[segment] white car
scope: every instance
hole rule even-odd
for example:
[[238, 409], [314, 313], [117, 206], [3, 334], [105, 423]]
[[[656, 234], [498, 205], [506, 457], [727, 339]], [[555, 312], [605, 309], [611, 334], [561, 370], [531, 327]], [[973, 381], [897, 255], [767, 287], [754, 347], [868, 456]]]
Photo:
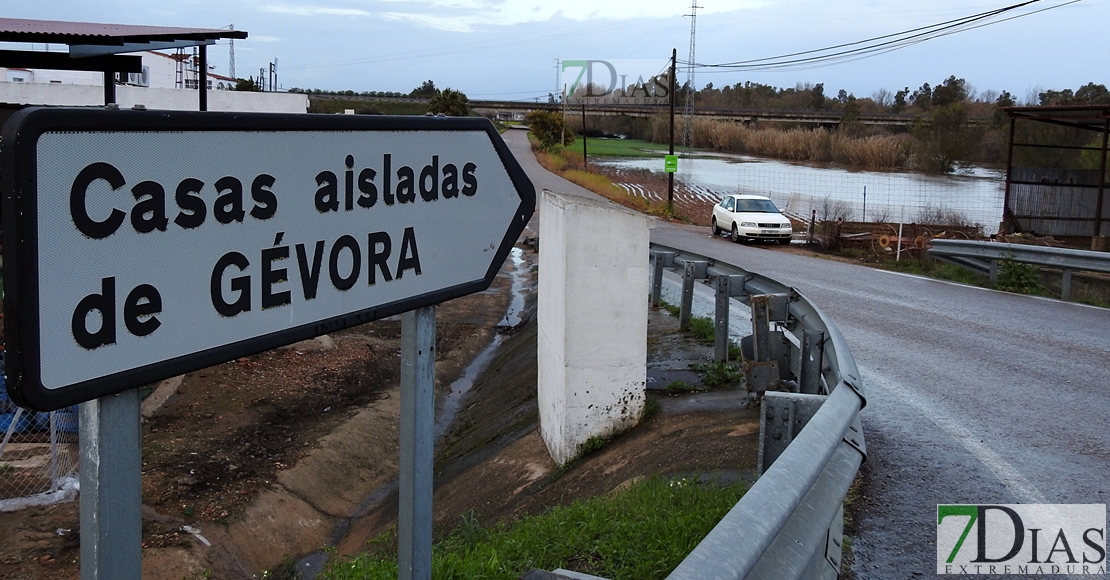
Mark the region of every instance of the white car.
[[721, 231], [729, 232], [731, 240], [738, 243], [747, 240], [775, 240], [782, 244], [789, 244], [792, 236], [792, 226], [790, 220], [784, 216], [769, 198], [763, 196], [734, 194], [726, 196], [721, 202], [713, 207], [712, 228], [714, 236], [719, 235]]

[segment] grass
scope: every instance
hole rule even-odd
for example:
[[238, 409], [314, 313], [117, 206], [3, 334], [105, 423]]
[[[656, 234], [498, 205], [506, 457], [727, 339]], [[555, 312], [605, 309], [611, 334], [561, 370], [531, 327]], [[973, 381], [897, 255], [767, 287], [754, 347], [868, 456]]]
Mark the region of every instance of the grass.
[[878, 265], [884, 269], [918, 275], [983, 287], [989, 287], [989, 280], [985, 277], [965, 268], [942, 262], [930, 262], [914, 259], [906, 259], [896, 262], [887, 262]]
[[691, 364], [690, 368], [696, 371], [703, 373], [702, 383], [708, 387], [727, 386], [735, 385], [744, 379], [743, 371], [724, 361], [714, 361], [716, 362], [705, 364]]
[[[577, 501], [570, 505], [554, 508], [543, 514], [484, 528], [471, 513], [457, 529], [433, 548], [432, 576], [438, 580], [465, 579], [497, 579], [514, 580], [534, 568], [549, 570], [563, 568], [616, 580], [664, 578], [693, 548], [746, 491], [746, 485], [740, 483], [723, 486], [702, 483], [686, 478], [672, 480], [656, 475], [638, 482], [621, 492]], [[370, 542], [370, 551], [348, 561], [339, 561], [330, 565], [321, 578], [333, 580], [362, 580], [396, 578], [395, 537], [387, 535]]]
[[689, 323], [689, 334], [698, 340], [707, 343], [714, 343], [715, 327], [714, 322], [710, 319], [705, 317], [691, 317]]
[[629, 194], [626, 190], [612, 183], [607, 176], [586, 170], [582, 155], [564, 147], [556, 146], [546, 151], [540, 150], [533, 135], [529, 132], [529, 138], [535, 148], [535, 154], [538, 162], [546, 169], [580, 186], [619, 204], [639, 212], [665, 219], [689, 221], [674, 212], [673, 207], [668, 207], [665, 203], [651, 202], [645, 198]]
[[[660, 171], [663, 166], [663, 155], [667, 154], [669, 149], [668, 145], [633, 139], [623, 139], [607, 138], [603, 139], [587, 138], [586, 151], [590, 157], [598, 156], [617, 157], [658, 157], [660, 161]], [[583, 155], [582, 139], [580, 136], [566, 149], [580, 156]]]
[[696, 385], [692, 385], [680, 380], [675, 380], [665, 386], [665, 391], [673, 394], [698, 392], [704, 390]]

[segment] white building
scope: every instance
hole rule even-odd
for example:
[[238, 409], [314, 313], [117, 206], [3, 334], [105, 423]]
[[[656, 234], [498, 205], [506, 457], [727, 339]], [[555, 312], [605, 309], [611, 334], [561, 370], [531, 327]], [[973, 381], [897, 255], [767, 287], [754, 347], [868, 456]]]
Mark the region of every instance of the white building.
[[[145, 51], [131, 54], [142, 57], [142, 72], [125, 74], [126, 78], [117, 79], [117, 103], [124, 108], [141, 105], [149, 109], [196, 110], [198, 98], [195, 92], [199, 85], [199, 58], [184, 48], [172, 53]], [[13, 68], [0, 67], [0, 103], [22, 105], [98, 106], [103, 104], [104, 74], [99, 72]], [[237, 80], [209, 71], [207, 77], [209, 111], [238, 111], [304, 113], [308, 107], [307, 95], [290, 93], [234, 91]]]

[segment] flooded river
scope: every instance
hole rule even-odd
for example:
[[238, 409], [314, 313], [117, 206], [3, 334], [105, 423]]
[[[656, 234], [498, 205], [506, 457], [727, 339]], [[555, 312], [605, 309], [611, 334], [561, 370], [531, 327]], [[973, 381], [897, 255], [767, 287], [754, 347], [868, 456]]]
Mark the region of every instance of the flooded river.
[[[980, 223], [990, 232], [1001, 221], [1004, 191], [1004, 173], [980, 168], [948, 176], [937, 176], [914, 173], [852, 170], [834, 167], [787, 162], [741, 155], [721, 154], [697, 154], [679, 159], [677, 178], [695, 190], [709, 192], [718, 198], [729, 193], [747, 193], [769, 196], [783, 211], [806, 218], [815, 209], [820, 220], [824, 215], [824, 208], [836, 206], [849, 209], [849, 220], [916, 222], [926, 212], [957, 212], [969, 223]], [[590, 162], [626, 169], [646, 169], [663, 173], [663, 162], [661, 158], [597, 159]]]

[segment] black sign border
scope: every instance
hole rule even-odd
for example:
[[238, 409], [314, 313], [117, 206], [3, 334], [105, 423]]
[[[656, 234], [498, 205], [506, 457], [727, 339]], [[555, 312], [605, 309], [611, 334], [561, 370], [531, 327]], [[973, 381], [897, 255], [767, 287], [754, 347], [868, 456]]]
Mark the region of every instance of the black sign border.
[[[535, 188], [489, 119], [474, 117], [423, 117], [120, 110], [101, 108], [30, 107], [17, 112], [4, 124], [0, 137], [0, 222], [3, 226], [4, 292], [7, 388], [12, 399], [21, 406], [40, 411], [50, 411], [119, 392], [231, 360], [485, 290], [490, 285], [533, 214], [536, 202]], [[521, 200], [484, 278], [448, 288], [278, 331], [273, 333], [53, 389], [43, 387], [41, 380], [38, 261], [37, 142], [44, 133], [62, 131], [85, 132], [228, 132], [373, 132], [396, 131], [433, 132], [486, 132]]]

